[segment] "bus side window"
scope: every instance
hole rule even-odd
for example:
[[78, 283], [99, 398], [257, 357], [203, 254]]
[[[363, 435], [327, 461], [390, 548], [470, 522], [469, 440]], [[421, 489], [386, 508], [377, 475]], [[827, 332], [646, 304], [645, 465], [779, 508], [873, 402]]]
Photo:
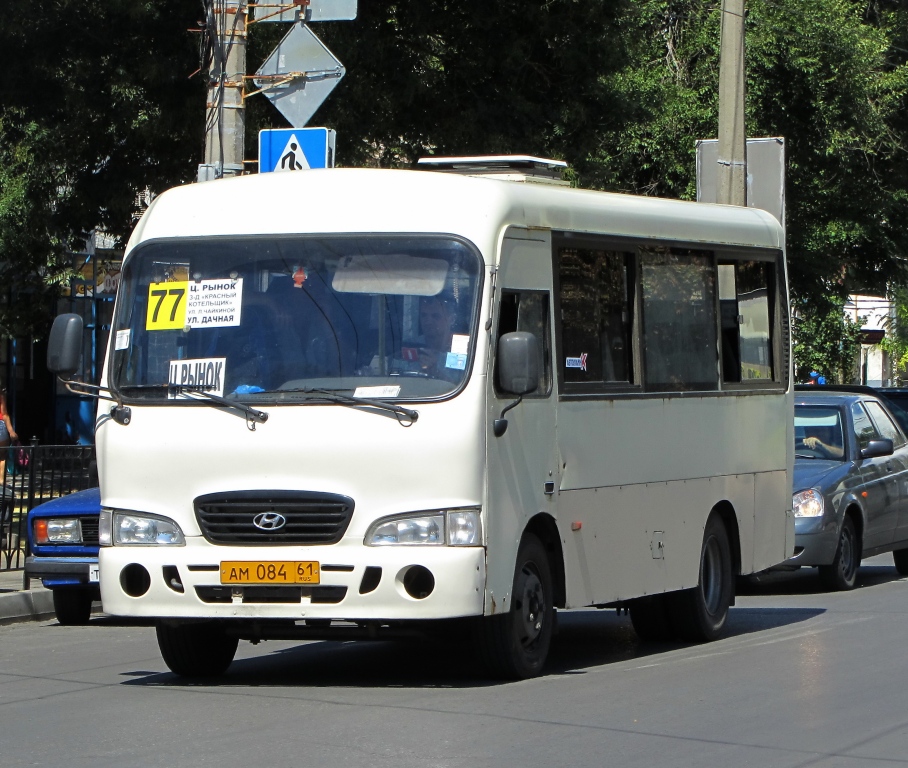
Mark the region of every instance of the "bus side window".
[[[550, 394], [552, 378], [549, 312], [549, 293], [538, 291], [522, 291], [518, 292], [503, 290], [499, 311], [498, 338], [507, 333], [517, 331], [526, 331], [535, 335], [538, 342], [539, 357], [538, 364], [539, 377], [537, 389], [526, 397], [546, 397]], [[494, 380], [498, 392], [498, 374], [497, 361]]]
[[601, 389], [603, 385], [630, 384], [634, 382], [632, 329], [634, 284], [632, 255], [621, 251], [581, 247], [564, 247], [558, 249], [559, 297], [561, 313], [561, 342], [565, 359], [561, 361], [565, 383], [593, 390]]
[[645, 383], [647, 391], [708, 391], [718, 389], [717, 352], [717, 328], [715, 302], [715, 274], [711, 252], [682, 248], [640, 247], [644, 339]]
[[744, 261], [733, 263], [718, 263], [718, 281], [721, 318], [721, 341], [723, 381], [729, 383], [774, 380], [774, 362], [772, 352], [772, 324], [775, 279], [773, 263], [760, 261]]

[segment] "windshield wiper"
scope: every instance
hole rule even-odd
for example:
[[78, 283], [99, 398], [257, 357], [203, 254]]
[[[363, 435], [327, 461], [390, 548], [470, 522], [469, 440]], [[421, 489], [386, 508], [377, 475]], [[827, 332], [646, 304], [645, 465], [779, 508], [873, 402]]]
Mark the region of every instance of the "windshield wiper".
[[[241, 411], [246, 417], [250, 429], [255, 430], [255, 423], [266, 423], [269, 414], [253, 408], [241, 402], [212, 394], [201, 388], [196, 388], [183, 385], [163, 384], [137, 384], [121, 386], [119, 390], [142, 390], [175, 391], [179, 394], [196, 395], [201, 397], [189, 397], [182, 402], [205, 400], [230, 408]], [[176, 397], [173, 402], [181, 402]]]
[[418, 411], [381, 400], [365, 398], [342, 394], [336, 391], [325, 389], [304, 387], [300, 388], [273, 390], [273, 392], [311, 394], [338, 404], [353, 406], [367, 406], [394, 413], [398, 416], [398, 420], [404, 427], [410, 424], [404, 425], [399, 418], [404, 417], [412, 423], [418, 420], [419, 415]]

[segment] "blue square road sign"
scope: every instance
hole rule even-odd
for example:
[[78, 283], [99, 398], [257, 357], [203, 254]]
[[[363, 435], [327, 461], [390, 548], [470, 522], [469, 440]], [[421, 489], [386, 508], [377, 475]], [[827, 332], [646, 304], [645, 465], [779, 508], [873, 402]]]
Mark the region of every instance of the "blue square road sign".
[[335, 138], [336, 133], [333, 129], [323, 128], [292, 128], [263, 130], [259, 133], [259, 173], [334, 167]]

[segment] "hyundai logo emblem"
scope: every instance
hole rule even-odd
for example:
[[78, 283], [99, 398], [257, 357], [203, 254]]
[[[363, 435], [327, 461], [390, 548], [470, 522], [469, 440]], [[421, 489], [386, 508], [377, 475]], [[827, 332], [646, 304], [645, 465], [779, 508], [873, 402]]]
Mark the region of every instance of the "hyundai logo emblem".
[[264, 531], [274, 531], [283, 528], [286, 524], [286, 518], [281, 514], [274, 512], [263, 512], [256, 515], [253, 519], [253, 525], [257, 528]]

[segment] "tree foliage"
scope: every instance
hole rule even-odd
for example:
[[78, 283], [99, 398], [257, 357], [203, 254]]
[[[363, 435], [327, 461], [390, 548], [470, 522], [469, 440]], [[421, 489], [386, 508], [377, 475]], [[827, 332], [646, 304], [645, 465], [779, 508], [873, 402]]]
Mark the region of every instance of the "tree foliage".
[[5, 15], [0, 31], [0, 65], [5, 74], [0, 99], [0, 276], [6, 289], [0, 302], [0, 334], [29, 337], [40, 333], [47, 324], [55, 287], [68, 274], [70, 249], [82, 250], [87, 232], [99, 226], [115, 236], [125, 236], [131, 225], [137, 194], [147, 187], [156, 191], [191, 178], [201, 152], [204, 91], [202, 80], [188, 78], [198, 66], [197, 42], [188, 31], [198, 17], [198, 4], [179, 0], [39, 0]]
[[812, 303], [805, 301], [795, 301], [793, 323], [795, 370], [795, 380], [804, 382], [808, 381], [810, 373], [815, 371], [826, 377], [828, 384], [852, 383], [861, 347], [861, 325], [848, 318], [844, 312], [845, 300], [834, 299], [828, 302]]
[[892, 365], [893, 379], [903, 385], [908, 378], [908, 286], [898, 285], [893, 288], [890, 297], [893, 303], [894, 315], [890, 320], [885, 330], [886, 334], [881, 343], [881, 347], [888, 355]]

